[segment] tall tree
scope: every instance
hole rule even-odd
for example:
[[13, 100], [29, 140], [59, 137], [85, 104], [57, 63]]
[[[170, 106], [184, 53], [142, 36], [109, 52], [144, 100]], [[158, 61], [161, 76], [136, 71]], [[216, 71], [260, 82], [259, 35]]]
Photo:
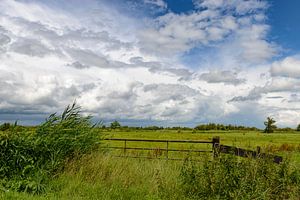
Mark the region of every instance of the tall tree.
[[115, 121], [111, 123], [110, 127], [113, 129], [120, 128], [121, 126], [119, 122], [115, 120]]
[[300, 131], [300, 125], [299, 123], [296, 130], [299, 131]]
[[266, 126], [264, 130], [264, 133], [273, 133], [276, 128], [277, 128], [275, 124], [276, 122], [273, 118], [269, 117], [267, 117], [267, 119], [264, 123], [265, 127]]

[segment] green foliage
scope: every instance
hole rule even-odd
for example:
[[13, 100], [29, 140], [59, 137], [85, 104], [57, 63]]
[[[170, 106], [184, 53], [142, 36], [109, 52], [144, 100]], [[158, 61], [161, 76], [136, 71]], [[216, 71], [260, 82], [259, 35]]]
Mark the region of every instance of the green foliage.
[[144, 127], [143, 130], [154, 130], [152, 131], [157, 130], [163, 130], [164, 128], [163, 127], [153, 126], [146, 126], [148, 127]]
[[300, 131], [300, 125], [299, 123], [296, 130], [299, 131]]
[[10, 123], [2, 123], [4, 124], [0, 125], [0, 131], [5, 131], [9, 129], [10, 129], [11, 126]]
[[298, 198], [300, 194], [299, 191], [299, 185], [300, 175], [298, 169], [290, 169], [289, 163], [283, 163], [279, 165], [267, 161], [262, 159], [255, 160], [249, 159], [241, 159], [231, 156], [224, 156], [212, 161], [206, 159], [203, 164], [195, 163], [188, 161], [185, 162], [181, 170], [181, 178], [183, 190], [187, 196], [197, 199], [283, 199]]
[[111, 123], [110, 127], [113, 129], [121, 128], [121, 126], [119, 122], [115, 120], [115, 121]]
[[194, 128], [196, 130], [203, 130], [201, 131], [210, 130], [222, 130], [226, 131], [233, 130], [249, 130], [247, 131], [259, 130], [255, 127], [251, 127], [239, 126], [228, 124], [230, 125], [217, 124], [213, 123], [209, 123], [207, 124], [203, 124], [199, 125]]
[[267, 117], [267, 119], [264, 123], [265, 127], [266, 126], [264, 130], [264, 133], [273, 133], [276, 128], [277, 128], [275, 124], [276, 122], [273, 118], [269, 117]]
[[52, 113], [45, 122], [37, 128], [35, 132], [31, 133], [15, 130], [10, 131], [0, 135], [0, 179], [4, 180], [1, 185], [5, 188], [11, 188], [19, 191], [23, 191], [35, 193], [39, 193], [44, 191], [48, 180], [60, 172], [66, 160], [78, 155], [88, 152], [96, 146], [99, 140], [99, 135], [93, 130], [94, 126], [90, 123], [91, 116], [85, 117], [80, 114], [80, 107], [76, 107], [75, 103], [72, 105], [67, 107], [61, 116]]

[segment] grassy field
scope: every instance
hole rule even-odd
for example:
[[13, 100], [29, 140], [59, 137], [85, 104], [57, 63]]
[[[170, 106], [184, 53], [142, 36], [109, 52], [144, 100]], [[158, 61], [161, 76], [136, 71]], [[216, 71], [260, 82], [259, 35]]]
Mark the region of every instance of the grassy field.
[[200, 140], [211, 140], [214, 136], [219, 136], [222, 144], [231, 145], [248, 148], [256, 148], [256, 146], [263, 146], [274, 145], [279, 146], [283, 144], [300, 145], [300, 132], [294, 131], [295, 132], [280, 133], [276, 133], [268, 134], [257, 131], [195, 131], [197, 132], [189, 131], [184, 131], [162, 130], [156, 131], [104, 131], [104, 136], [110, 138], [134, 138], [157, 139], [173, 139]]
[[[257, 131], [196, 131], [180, 131], [162, 130], [157, 131], [108, 131], [104, 132], [105, 138], [128, 138], [151, 139], [166, 139], [189, 140], [204, 140], [211, 141], [213, 137], [220, 136], [220, 143], [226, 145], [255, 150], [257, 146], [260, 146], [264, 152], [273, 153], [285, 156], [291, 159], [296, 162], [300, 162], [300, 133], [296, 131], [292, 132], [282, 133], [276, 133], [268, 134]], [[168, 148], [189, 149], [205, 149], [210, 150], [212, 146], [209, 144], [177, 144], [170, 144]], [[165, 143], [147, 143], [127, 142], [127, 147], [135, 147], [139, 146], [144, 147], [161, 148], [165, 148]], [[104, 142], [112, 146], [124, 146], [123, 142], [115, 141], [106, 141]]]
[[[265, 162], [252, 163], [251, 159], [243, 159], [242, 167], [245, 171], [235, 171], [241, 168], [241, 163], [236, 161], [232, 158], [211, 164], [206, 161], [211, 160], [211, 155], [200, 155], [205, 164], [196, 164], [196, 167], [181, 161], [177, 161], [119, 158], [112, 157], [117, 152], [113, 151], [104, 152], [101, 148], [78, 158], [69, 160], [65, 165], [63, 172], [51, 180], [43, 193], [36, 195], [0, 188], [0, 199], [98, 199], [200, 199], [204, 198], [211, 199], [273, 199], [274, 192], [271, 188], [282, 188], [282, 192], [278, 196], [278, 200], [287, 197], [298, 200], [300, 191], [298, 179], [292, 178], [275, 186], [278, 180], [286, 180], [279, 177], [282, 172], [281, 168], [272, 164], [265, 166]], [[265, 134], [260, 132], [234, 131], [209, 131], [205, 132], [160, 130], [156, 131], [141, 131], [99, 130], [99, 134], [106, 138], [132, 138], [155, 139], [210, 140], [215, 136], [219, 136], [222, 144], [230, 145], [254, 150], [258, 146], [262, 147], [264, 151], [270, 151], [284, 156], [292, 161], [288, 168], [297, 168], [300, 163], [300, 134], [296, 132]], [[203, 146], [174, 144], [169, 148], [192, 148], [211, 149], [211, 145], [204, 144]], [[165, 144], [155, 143], [145, 143], [137, 144], [133, 142], [127, 144], [128, 146], [159, 147], [163, 148]], [[101, 141], [102, 146], [122, 146], [123, 142]], [[225, 185], [231, 182], [231, 178], [242, 180], [238, 185]], [[259, 173], [270, 175], [274, 180], [265, 179], [261, 180]], [[215, 185], [206, 191], [206, 185], [211, 180], [215, 180]], [[215, 173], [208, 175], [211, 179], [202, 182], [203, 177], [210, 171]], [[254, 170], [258, 172], [252, 177], [242, 178]], [[189, 156], [186, 154], [180, 156], [178, 152], [170, 155], [177, 157]], [[287, 178], [294, 177], [294, 170]], [[250, 190], [248, 186], [254, 185], [256, 186]], [[203, 194], [194, 191], [204, 190]], [[199, 185], [199, 188], [194, 188], [194, 185]], [[229, 193], [222, 193], [223, 189]], [[206, 172], [207, 168], [212, 169]], [[240, 163], [235, 165], [231, 163]], [[195, 179], [190, 177], [199, 177]]]

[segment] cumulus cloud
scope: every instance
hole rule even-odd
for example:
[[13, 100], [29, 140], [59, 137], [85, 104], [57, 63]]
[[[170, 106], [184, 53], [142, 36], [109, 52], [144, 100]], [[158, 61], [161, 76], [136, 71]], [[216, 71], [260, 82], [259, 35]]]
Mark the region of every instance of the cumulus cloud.
[[10, 49], [10, 50], [18, 53], [27, 55], [32, 56], [39, 56], [41, 57], [46, 55], [52, 53], [52, 50], [47, 47], [47, 46], [43, 44], [39, 41], [34, 39], [20, 38], [18, 40], [11, 44]]
[[235, 97], [230, 101], [241, 101], [256, 100], [261, 98], [263, 94], [273, 93], [284, 92], [296, 92], [300, 91], [300, 81], [288, 78], [275, 78], [277, 79], [272, 79], [272, 81], [267, 83], [267, 84], [262, 87], [255, 87], [251, 90], [247, 96], [239, 96]]
[[210, 47], [217, 46], [216, 52], [221, 49], [218, 44], [222, 43], [225, 49], [232, 49], [230, 57], [238, 62], [255, 63], [265, 62], [277, 54], [278, 48], [276, 44], [267, 41], [267, 34], [269, 31], [269, 27], [265, 22], [265, 11], [268, 7], [267, 2], [254, 0], [246, 1], [241, 0], [235, 1], [224, 1], [220, 0], [214, 1], [201, 1], [193, 1], [199, 9], [190, 13], [178, 14], [170, 12], [162, 16], [157, 17], [155, 21], [150, 23], [149, 27], [141, 31], [139, 35], [140, 45], [142, 50], [149, 53], [171, 56], [188, 52], [196, 47]]
[[194, 74], [193, 72], [186, 68], [181, 67], [183, 68], [176, 67], [178, 68], [173, 67], [172, 65], [168, 63], [164, 63], [156, 61], [145, 62], [142, 57], [133, 57], [129, 59], [132, 64], [131, 66], [140, 67], [147, 67], [150, 72], [154, 73], [169, 74], [180, 78], [177, 80], [188, 80], [192, 78]]
[[0, 45], [3, 46], [7, 44], [11, 41], [10, 37], [8, 37], [8, 36], [4, 34], [0, 34]]
[[209, 71], [211, 72], [201, 74], [199, 77], [200, 79], [205, 81], [209, 83], [220, 83], [237, 85], [240, 84], [245, 83], [246, 80], [237, 77], [237, 73], [230, 71]]
[[297, 56], [293, 57], [289, 57], [282, 59], [284, 60], [278, 61], [273, 63], [270, 71], [271, 75], [275, 77], [278, 76], [296, 78], [300, 78], [300, 61], [299, 57], [295, 57]]
[[[264, 63], [274, 56], [277, 50], [275, 45], [266, 40], [270, 27], [265, 22], [267, 5], [266, 1], [231, 1], [213, 0], [193, 1], [197, 8], [191, 12], [178, 14], [167, 10], [168, 6], [163, 0], [147, 0], [130, 4], [127, 9], [140, 8], [140, 13], [145, 14], [138, 16], [125, 12], [116, 5], [104, 1], [88, 0], [86, 4], [74, 0], [68, 1], [56, 0], [51, 2], [31, 0], [26, 1], [2, 0], [0, 6], [0, 121], [15, 120], [16, 115], [22, 122], [31, 124], [43, 120], [47, 114], [60, 110], [75, 99], [83, 108], [85, 112], [102, 119], [140, 120], [145, 123], [151, 121], [161, 121], [162, 126], [176, 123], [193, 125], [197, 123], [214, 121], [236, 123], [244, 116], [244, 122], [252, 125], [251, 121], [257, 116], [243, 113], [253, 105], [258, 116], [268, 110], [279, 116], [288, 113], [299, 113], [296, 109], [299, 98], [299, 89], [298, 57], [290, 57], [266, 66], [258, 66], [257, 63]], [[195, 56], [193, 68], [186, 62], [194, 52]], [[160, 11], [153, 14], [146, 7], [152, 7]], [[268, 108], [270, 101], [277, 103]], [[293, 123], [295, 119], [283, 123]], [[251, 101], [251, 106], [246, 106]]]

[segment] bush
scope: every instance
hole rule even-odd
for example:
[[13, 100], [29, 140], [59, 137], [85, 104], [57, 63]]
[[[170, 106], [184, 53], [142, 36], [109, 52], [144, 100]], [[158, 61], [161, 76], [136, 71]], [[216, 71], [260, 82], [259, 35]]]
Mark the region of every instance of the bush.
[[203, 164], [201, 163], [194, 163], [190, 161], [186, 161], [183, 166], [181, 172], [181, 181], [183, 190], [187, 196], [198, 199], [282, 199], [299, 198], [299, 183], [300, 177], [299, 170], [295, 169], [291, 169], [289, 163], [286, 162], [279, 165], [273, 163], [262, 159], [255, 160], [247, 159], [243, 159], [231, 156], [223, 156], [212, 161], [206, 159]]
[[99, 134], [94, 130], [94, 126], [90, 123], [91, 116], [86, 117], [82, 116], [80, 110], [81, 109], [74, 104], [67, 107], [61, 116], [52, 113], [47, 120], [41, 125], [37, 129], [34, 133], [10, 131], [0, 135], [0, 179], [2, 179], [2, 187], [14, 189], [18, 191], [23, 191], [35, 193], [39, 193], [44, 191], [47, 183], [47, 180], [53, 178], [56, 174], [60, 172], [67, 160], [72, 158], [77, 155], [87, 153], [95, 147], [96, 147], [100, 139]]

